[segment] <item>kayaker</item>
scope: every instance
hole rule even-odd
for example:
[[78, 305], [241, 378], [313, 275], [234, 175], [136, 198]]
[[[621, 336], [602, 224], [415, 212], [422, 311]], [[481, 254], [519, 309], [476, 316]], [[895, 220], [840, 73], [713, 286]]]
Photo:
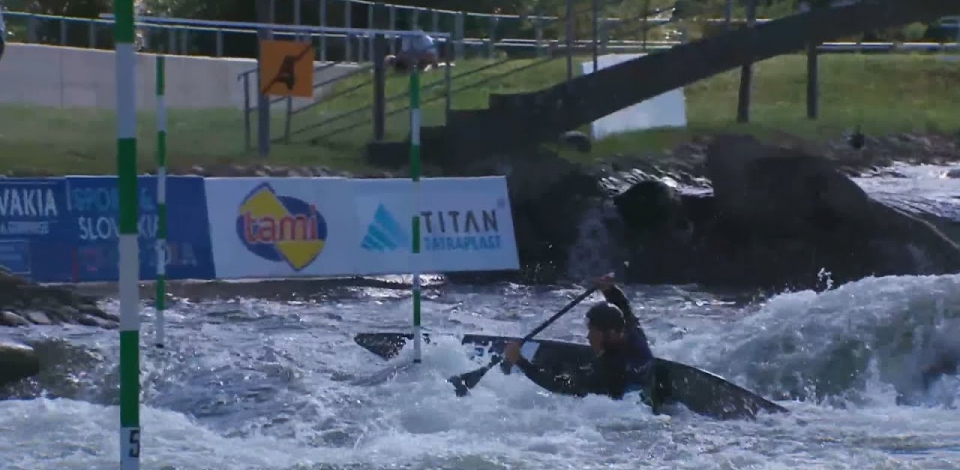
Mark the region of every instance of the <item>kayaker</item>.
[[520, 343], [508, 343], [504, 350], [504, 360], [517, 366], [530, 380], [544, 388], [568, 395], [583, 396], [590, 394], [605, 395], [615, 399], [621, 399], [629, 392], [640, 392], [646, 401], [658, 412], [661, 400], [653, 394], [653, 355], [644, 332], [632, 310], [622, 290], [616, 286], [612, 274], [595, 279], [594, 283], [604, 295], [605, 300], [590, 307], [586, 314], [588, 342], [597, 356], [591, 368], [581, 374], [557, 376], [536, 366], [520, 355]]

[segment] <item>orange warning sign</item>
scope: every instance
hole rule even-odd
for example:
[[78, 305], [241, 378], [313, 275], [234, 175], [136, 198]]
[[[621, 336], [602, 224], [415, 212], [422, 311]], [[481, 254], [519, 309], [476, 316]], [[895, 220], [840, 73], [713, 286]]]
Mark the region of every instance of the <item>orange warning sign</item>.
[[293, 41], [263, 40], [259, 44], [260, 50], [259, 69], [261, 89], [261, 94], [276, 96], [291, 96], [313, 98], [313, 44]]

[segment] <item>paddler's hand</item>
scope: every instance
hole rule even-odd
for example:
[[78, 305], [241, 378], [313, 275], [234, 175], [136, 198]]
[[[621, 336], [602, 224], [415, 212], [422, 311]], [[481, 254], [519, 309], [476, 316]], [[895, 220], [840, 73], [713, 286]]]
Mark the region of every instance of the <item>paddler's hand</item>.
[[503, 353], [504, 359], [507, 362], [511, 364], [515, 364], [520, 361], [521, 357], [521, 344], [518, 342], [510, 342], [505, 345]]
[[596, 278], [592, 281], [592, 285], [602, 291], [606, 291], [615, 285], [614, 273], [608, 273], [604, 275]]

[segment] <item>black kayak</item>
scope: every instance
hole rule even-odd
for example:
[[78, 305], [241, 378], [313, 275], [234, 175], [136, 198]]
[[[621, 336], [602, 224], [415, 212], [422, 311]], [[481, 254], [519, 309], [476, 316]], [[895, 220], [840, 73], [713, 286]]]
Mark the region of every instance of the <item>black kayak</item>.
[[[789, 410], [719, 376], [679, 362], [656, 358], [655, 370], [657, 396], [666, 404], [680, 403], [695, 413], [717, 419], [753, 419], [762, 411], [770, 413], [785, 413]], [[569, 374], [590, 364], [595, 357], [588, 345], [552, 340], [531, 340], [523, 346], [523, 355], [536, 365], [559, 375]], [[356, 343], [384, 359], [390, 359], [398, 355], [406, 343], [412, 339], [412, 333], [360, 333], [355, 338]], [[461, 344], [474, 346], [471, 356], [491, 358], [501, 353], [506, 342], [520, 341], [521, 338], [484, 335], [464, 335]], [[424, 343], [430, 343], [429, 334], [423, 334]]]

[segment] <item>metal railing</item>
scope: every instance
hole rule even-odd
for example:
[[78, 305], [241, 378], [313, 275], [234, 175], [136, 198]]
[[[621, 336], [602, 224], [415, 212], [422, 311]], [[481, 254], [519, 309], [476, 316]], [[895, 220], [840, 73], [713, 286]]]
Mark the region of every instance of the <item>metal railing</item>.
[[[191, 54], [190, 43], [197, 34], [215, 34], [216, 56], [223, 56], [226, 34], [255, 35], [267, 25], [275, 36], [310, 40], [314, 44], [317, 60], [327, 62], [327, 48], [340, 46], [347, 62], [368, 62], [348, 73], [330, 78], [321, 73], [313, 85], [315, 90], [371, 70], [374, 57], [373, 35], [380, 34], [392, 39], [388, 42], [389, 52], [396, 53], [397, 39], [411, 32], [397, 29], [397, 14], [390, 13], [390, 29], [378, 30], [318, 26], [250, 23], [150, 17], [138, 17], [136, 27], [148, 39], [159, 33], [166, 34], [167, 46], [164, 51], [169, 54]], [[527, 69], [555, 59], [551, 54], [566, 47], [561, 38], [546, 38], [543, 33], [557, 17], [485, 14], [426, 9], [395, 5], [379, 5], [386, 8], [411, 15], [413, 24], [419, 24], [418, 15], [427, 11], [435, 28], [427, 33], [448, 43], [446, 58], [458, 59], [464, 57], [464, 47], [482, 47], [484, 56], [492, 58], [499, 49], [535, 51], [536, 56], [545, 58], [522, 68]], [[290, 98], [274, 98], [266, 102], [270, 106], [286, 100], [286, 108], [283, 133], [280, 137], [269, 136], [273, 142], [289, 142], [292, 136], [319, 130], [318, 134], [305, 137], [313, 142], [370, 122], [369, 115], [361, 122], [348, 122], [333, 129], [323, 127], [334, 122], [347, 121], [370, 110], [369, 106], [343, 111], [293, 130], [291, 122], [294, 117], [339, 97], [371, 85], [373, 79], [355, 83], [295, 110]], [[64, 17], [17, 12], [4, 12], [9, 24], [16, 20], [26, 20], [25, 31], [28, 41], [66, 44], [71, 30], [76, 37], [76, 23], [87, 29], [88, 47], [97, 47], [98, 35], [111, 31], [113, 24], [110, 14], [97, 19]], [[642, 18], [606, 18], [602, 22], [608, 28], [598, 35], [598, 43], [588, 40], [572, 40], [569, 45], [578, 50], [590, 50], [595, 47], [605, 52], [642, 52], [671, 48], [683, 41], [611, 40], [608, 33], [612, 30], [639, 25], [646, 29], [669, 24], [676, 19], [646, 16]], [[821, 52], [940, 52], [960, 50], [960, 44], [870, 42], [872, 43], [836, 42], [820, 45]], [[503, 20], [531, 21], [537, 31], [535, 39], [517, 38], [493, 39], [496, 29], [495, 24]], [[506, 74], [496, 74], [452, 90], [451, 80], [461, 80], [480, 71], [474, 70], [451, 77], [448, 67], [443, 80], [426, 85], [427, 89], [445, 82], [446, 92], [427, 101], [446, 98], [446, 109], [450, 108], [450, 94], [490, 83]], [[237, 80], [243, 81], [245, 97], [244, 114], [245, 140], [249, 149], [252, 132], [250, 114], [257, 109], [249, 95], [250, 75], [257, 69], [251, 69], [238, 75]], [[491, 22], [490, 36], [485, 38], [463, 38], [463, 18], [472, 17], [488, 18]], [[462, 20], [454, 21], [454, 33], [438, 31], [442, 24], [441, 15], [451, 15]], [[349, 4], [373, 5], [365, 0], [319, 0], [322, 5], [328, 1], [344, 1]], [[507, 63], [507, 58], [480, 67], [485, 70]], [[408, 94], [402, 93], [387, 98], [388, 102], [399, 101]], [[718, 24], [727, 23], [723, 18], [697, 21]], [[315, 67], [315, 73], [336, 65], [329, 63]], [[59, 22], [57, 27], [38, 27], [44, 22]], [[403, 112], [407, 107], [388, 111], [387, 116]], [[140, 45], [149, 50], [153, 48], [148, 40]], [[346, 12], [344, 20], [349, 22], [350, 16]], [[341, 44], [330, 44], [331, 39]], [[321, 24], [327, 20], [321, 15]], [[771, 20], [757, 20], [761, 23]]]
[[[280, 137], [269, 136], [272, 143], [290, 143], [292, 136], [300, 134], [367, 112], [369, 117], [373, 117], [370, 104], [339, 112], [327, 118], [307, 124], [296, 129], [292, 128], [293, 118], [309, 110], [330, 102], [338, 98], [365, 88], [372, 89], [374, 78], [370, 78], [333, 92], [324, 94], [314, 101], [297, 108], [293, 107], [292, 98], [286, 97], [273, 98], [266, 103], [271, 106], [282, 101], [286, 102], [283, 133]], [[251, 148], [251, 129], [250, 114], [258, 109], [250, 104], [249, 89], [250, 75], [259, 71], [257, 68], [240, 73], [237, 79], [243, 82], [245, 96], [244, 113], [244, 123], [245, 143], [247, 150]], [[329, 78], [319, 75], [313, 85], [314, 91], [354, 77], [369, 73], [375, 67], [372, 63], [357, 67], [349, 72]], [[442, 80], [424, 85], [423, 89], [431, 89], [443, 82], [445, 91], [442, 96], [446, 99], [448, 111], [451, 103], [450, 88], [450, 61], [446, 59], [445, 75]], [[364, 34], [372, 38], [378, 34], [388, 37], [396, 35], [396, 31], [365, 30]], [[360, 123], [337, 127], [333, 132], [329, 132], [324, 135], [350, 130], [369, 121], [365, 120]], [[314, 67], [314, 71], [319, 72], [342, 64], [333, 62]], [[408, 96], [408, 91], [385, 98], [388, 103]], [[442, 45], [450, 38], [440, 38]], [[390, 111], [386, 117], [396, 114]]]
[[[423, 107], [441, 99], [445, 101], [445, 116], [451, 109], [452, 93], [458, 93], [484, 85], [513, 74], [540, 66], [559, 58], [550, 53], [560, 51], [567, 46], [574, 50], [587, 46], [591, 49], [598, 48], [596, 43], [572, 40], [561, 45], [560, 41], [556, 41], [544, 51], [547, 58], [534, 61], [521, 67], [494, 74], [460, 87], [461, 82], [482, 72], [490, 73], [497, 67], [507, 64], [510, 60], [506, 59], [490, 62], [478, 68], [451, 76], [449, 59], [451, 55], [451, 47], [446, 47], [444, 56], [447, 66], [444, 70], [444, 79], [426, 84], [423, 88], [428, 91], [442, 83], [446, 93], [425, 98], [420, 102]], [[292, 134], [302, 134], [308, 131], [319, 132], [308, 138], [311, 143], [316, 144], [328, 138], [348, 132], [369, 122], [367, 119], [337, 124], [332, 129], [325, 126], [359, 116], [372, 117], [372, 113], [365, 113], [371, 106], [361, 106], [316, 122], [296, 130]], [[637, 18], [647, 19], [652, 15], [672, 11], [674, 7], [667, 7], [640, 14]], [[385, 105], [394, 102], [400, 102], [409, 95], [406, 91], [385, 98]], [[410, 106], [402, 106], [385, 113], [384, 119], [408, 110]], [[351, 92], [372, 82], [367, 82], [345, 89], [343, 93]], [[648, 29], [649, 25], [644, 21], [640, 21], [641, 28]], [[452, 82], [458, 80], [458, 87], [452, 91]], [[288, 143], [291, 133], [288, 128], [285, 138]], [[572, 15], [584, 12], [573, 11]]]
[[[545, 53], [546, 57], [533, 61], [520, 67], [494, 73], [494, 69], [511, 62], [510, 58], [488, 63], [478, 68], [451, 76], [448, 62], [443, 79], [426, 84], [423, 88], [428, 90], [443, 83], [445, 94], [422, 98], [421, 106], [425, 107], [438, 100], [445, 99], [445, 116], [451, 109], [452, 95], [460, 93], [489, 84], [517, 73], [533, 69], [567, 56], [553, 53], [599, 49], [601, 45], [586, 41], [570, 41], [569, 46], [573, 50], [566, 50], [567, 44], [555, 40]], [[356, 121], [336, 126], [332, 129], [320, 129], [328, 124], [361, 114], [370, 107], [364, 106], [339, 114], [297, 130], [293, 134], [300, 134], [312, 130], [319, 130], [319, 134], [309, 138], [310, 143], [316, 144], [328, 138], [350, 131], [367, 123], [367, 120]], [[644, 20], [653, 15], [674, 10], [672, 6], [638, 14], [636, 22], [639, 26], [627, 32], [644, 34], [652, 27]], [[409, 106], [402, 106], [385, 113], [385, 119], [409, 110]], [[387, 103], [400, 101], [407, 97], [408, 93], [402, 92], [384, 99]], [[484, 71], [489, 75], [465, 84], [461, 83], [479, 74]], [[457, 82], [457, 88], [453, 88], [453, 82]], [[347, 90], [352, 91], [357, 87], [352, 87]], [[573, 14], [581, 13], [574, 10]]]
[[[252, 131], [251, 114], [257, 111], [260, 104], [254, 105], [251, 100], [250, 91], [251, 74], [256, 73], [260, 70], [256, 68], [241, 73], [237, 76], [237, 80], [242, 82], [244, 90], [244, 142], [246, 151], [252, 149]], [[305, 110], [320, 104], [326, 99], [331, 99], [331, 96], [322, 96], [320, 99], [302, 107], [294, 108], [292, 97], [281, 97], [271, 98], [266, 101], [266, 106], [272, 108], [274, 104], [285, 102], [285, 109], [283, 138], [270, 138], [271, 142], [280, 142], [289, 143], [293, 116]], [[311, 85], [314, 92], [327, 86], [331, 86], [336, 82], [370, 70], [369, 66], [359, 67], [343, 75], [328, 79], [322, 79], [322, 72], [339, 64], [335, 63], [326, 63], [313, 68], [316, 77], [321, 77]]]
[[[502, 15], [418, 9], [414, 6], [384, 5], [399, 11], [406, 11], [412, 16], [425, 11], [438, 19], [440, 14], [484, 18], [491, 21], [490, 33], [485, 37], [463, 37], [462, 20], [453, 32], [441, 31], [439, 26], [428, 30], [428, 34], [437, 37], [448, 37], [453, 46], [453, 60], [459, 60], [467, 56], [467, 51], [479, 51], [478, 56], [495, 59], [498, 51], [531, 53], [542, 58], [548, 49], [562, 39], [545, 37], [545, 22], [555, 17]], [[161, 50], [172, 55], [192, 55], [195, 51], [192, 42], [196, 37], [214, 35], [212, 56], [224, 57], [224, 46], [227, 35], [256, 35], [255, 23], [157, 18], [148, 21], [141, 17], [136, 24], [141, 36], [140, 46], [147, 50]], [[78, 18], [10, 11], [4, 11], [9, 31], [16, 31], [17, 22], [22, 22], [25, 38], [13, 38], [24, 42], [56, 44], [95, 48], [108, 46], [98, 44], [100, 35], [111, 30], [113, 21], [103, 18]], [[344, 53], [337, 59], [347, 62], [368, 62], [373, 59], [371, 36], [353, 28], [338, 28], [319, 26], [327, 32], [301, 33], [277, 33], [302, 38], [308, 37], [314, 42], [316, 54], [315, 59], [321, 61], [331, 60], [330, 51], [335, 47]], [[831, 42], [819, 46], [822, 52], [946, 51], [959, 48], [957, 43]], [[600, 37], [602, 50], [625, 53], [670, 48], [682, 41], [646, 41], [609, 39], [609, 30], [612, 24], [627, 21], [619, 18], [606, 18], [601, 23]], [[496, 23], [505, 20], [529, 20], [534, 19], [535, 39], [496, 37]], [[76, 27], [84, 28], [87, 38], [86, 45], [68, 44], [69, 32], [76, 32]], [[653, 26], [663, 26], [671, 21], [667, 18], [649, 18], [648, 23]], [[398, 48], [397, 40], [392, 40], [387, 44], [392, 55]], [[320, 0], [362, 4], [370, 3], [362, 0]], [[725, 19], [708, 19], [697, 21], [722, 25]], [[158, 36], [165, 36], [166, 45], [153, 44]], [[396, 15], [392, 15], [389, 30], [396, 30]], [[43, 24], [57, 22], [56, 28], [39, 28]], [[576, 40], [576, 44], [582, 46], [590, 44], [591, 40]], [[434, 24], [442, 24], [441, 20], [433, 20]], [[758, 24], [771, 20], [759, 19]]]
[[[318, 99], [295, 109], [292, 97], [264, 98], [259, 96], [257, 107], [251, 104], [250, 89], [251, 74], [259, 72], [259, 67], [239, 73], [236, 80], [243, 82], [244, 98], [244, 140], [246, 150], [251, 149], [252, 128], [250, 115], [262, 106], [270, 109], [275, 104], [285, 100], [284, 127], [282, 137], [273, 137], [269, 131], [259, 133], [269, 142], [260, 142], [259, 145], [269, 147], [269, 143], [281, 142], [289, 143], [291, 135], [317, 128], [328, 123], [370, 110], [370, 106], [364, 106], [336, 115], [329, 119], [300, 128], [292, 131], [292, 121], [295, 116], [336, 98], [372, 85], [372, 78], [336, 92], [323, 95]], [[370, 57], [374, 55], [374, 37], [379, 36], [394, 40], [409, 36], [415, 36], [419, 33], [407, 31], [312, 26], [259, 23], [229, 22], [230, 26], [236, 28], [250, 28], [256, 31], [266, 30], [271, 38], [278, 36], [291, 36], [301, 40], [327, 34], [339, 34], [349, 37], [354, 36], [368, 40]], [[334, 74], [333, 78], [326, 78], [322, 72], [342, 64], [335, 62], [329, 62], [313, 67], [316, 79], [312, 85], [313, 92], [351, 77], [367, 73], [372, 69], [371, 65], [361, 66], [342, 75]], [[176, 20], [154, 17], [140, 17], [140, 21], [146, 24], [156, 23], [161, 24]], [[449, 110], [449, 67], [445, 75], [446, 83], [446, 97]], [[449, 40], [448, 35], [440, 33], [435, 39], [445, 42]], [[270, 126], [260, 117], [258, 126]], [[183, 20], [189, 25], [203, 20]], [[106, 19], [112, 19], [112, 15], [100, 15]], [[449, 65], [449, 55], [446, 60]]]

